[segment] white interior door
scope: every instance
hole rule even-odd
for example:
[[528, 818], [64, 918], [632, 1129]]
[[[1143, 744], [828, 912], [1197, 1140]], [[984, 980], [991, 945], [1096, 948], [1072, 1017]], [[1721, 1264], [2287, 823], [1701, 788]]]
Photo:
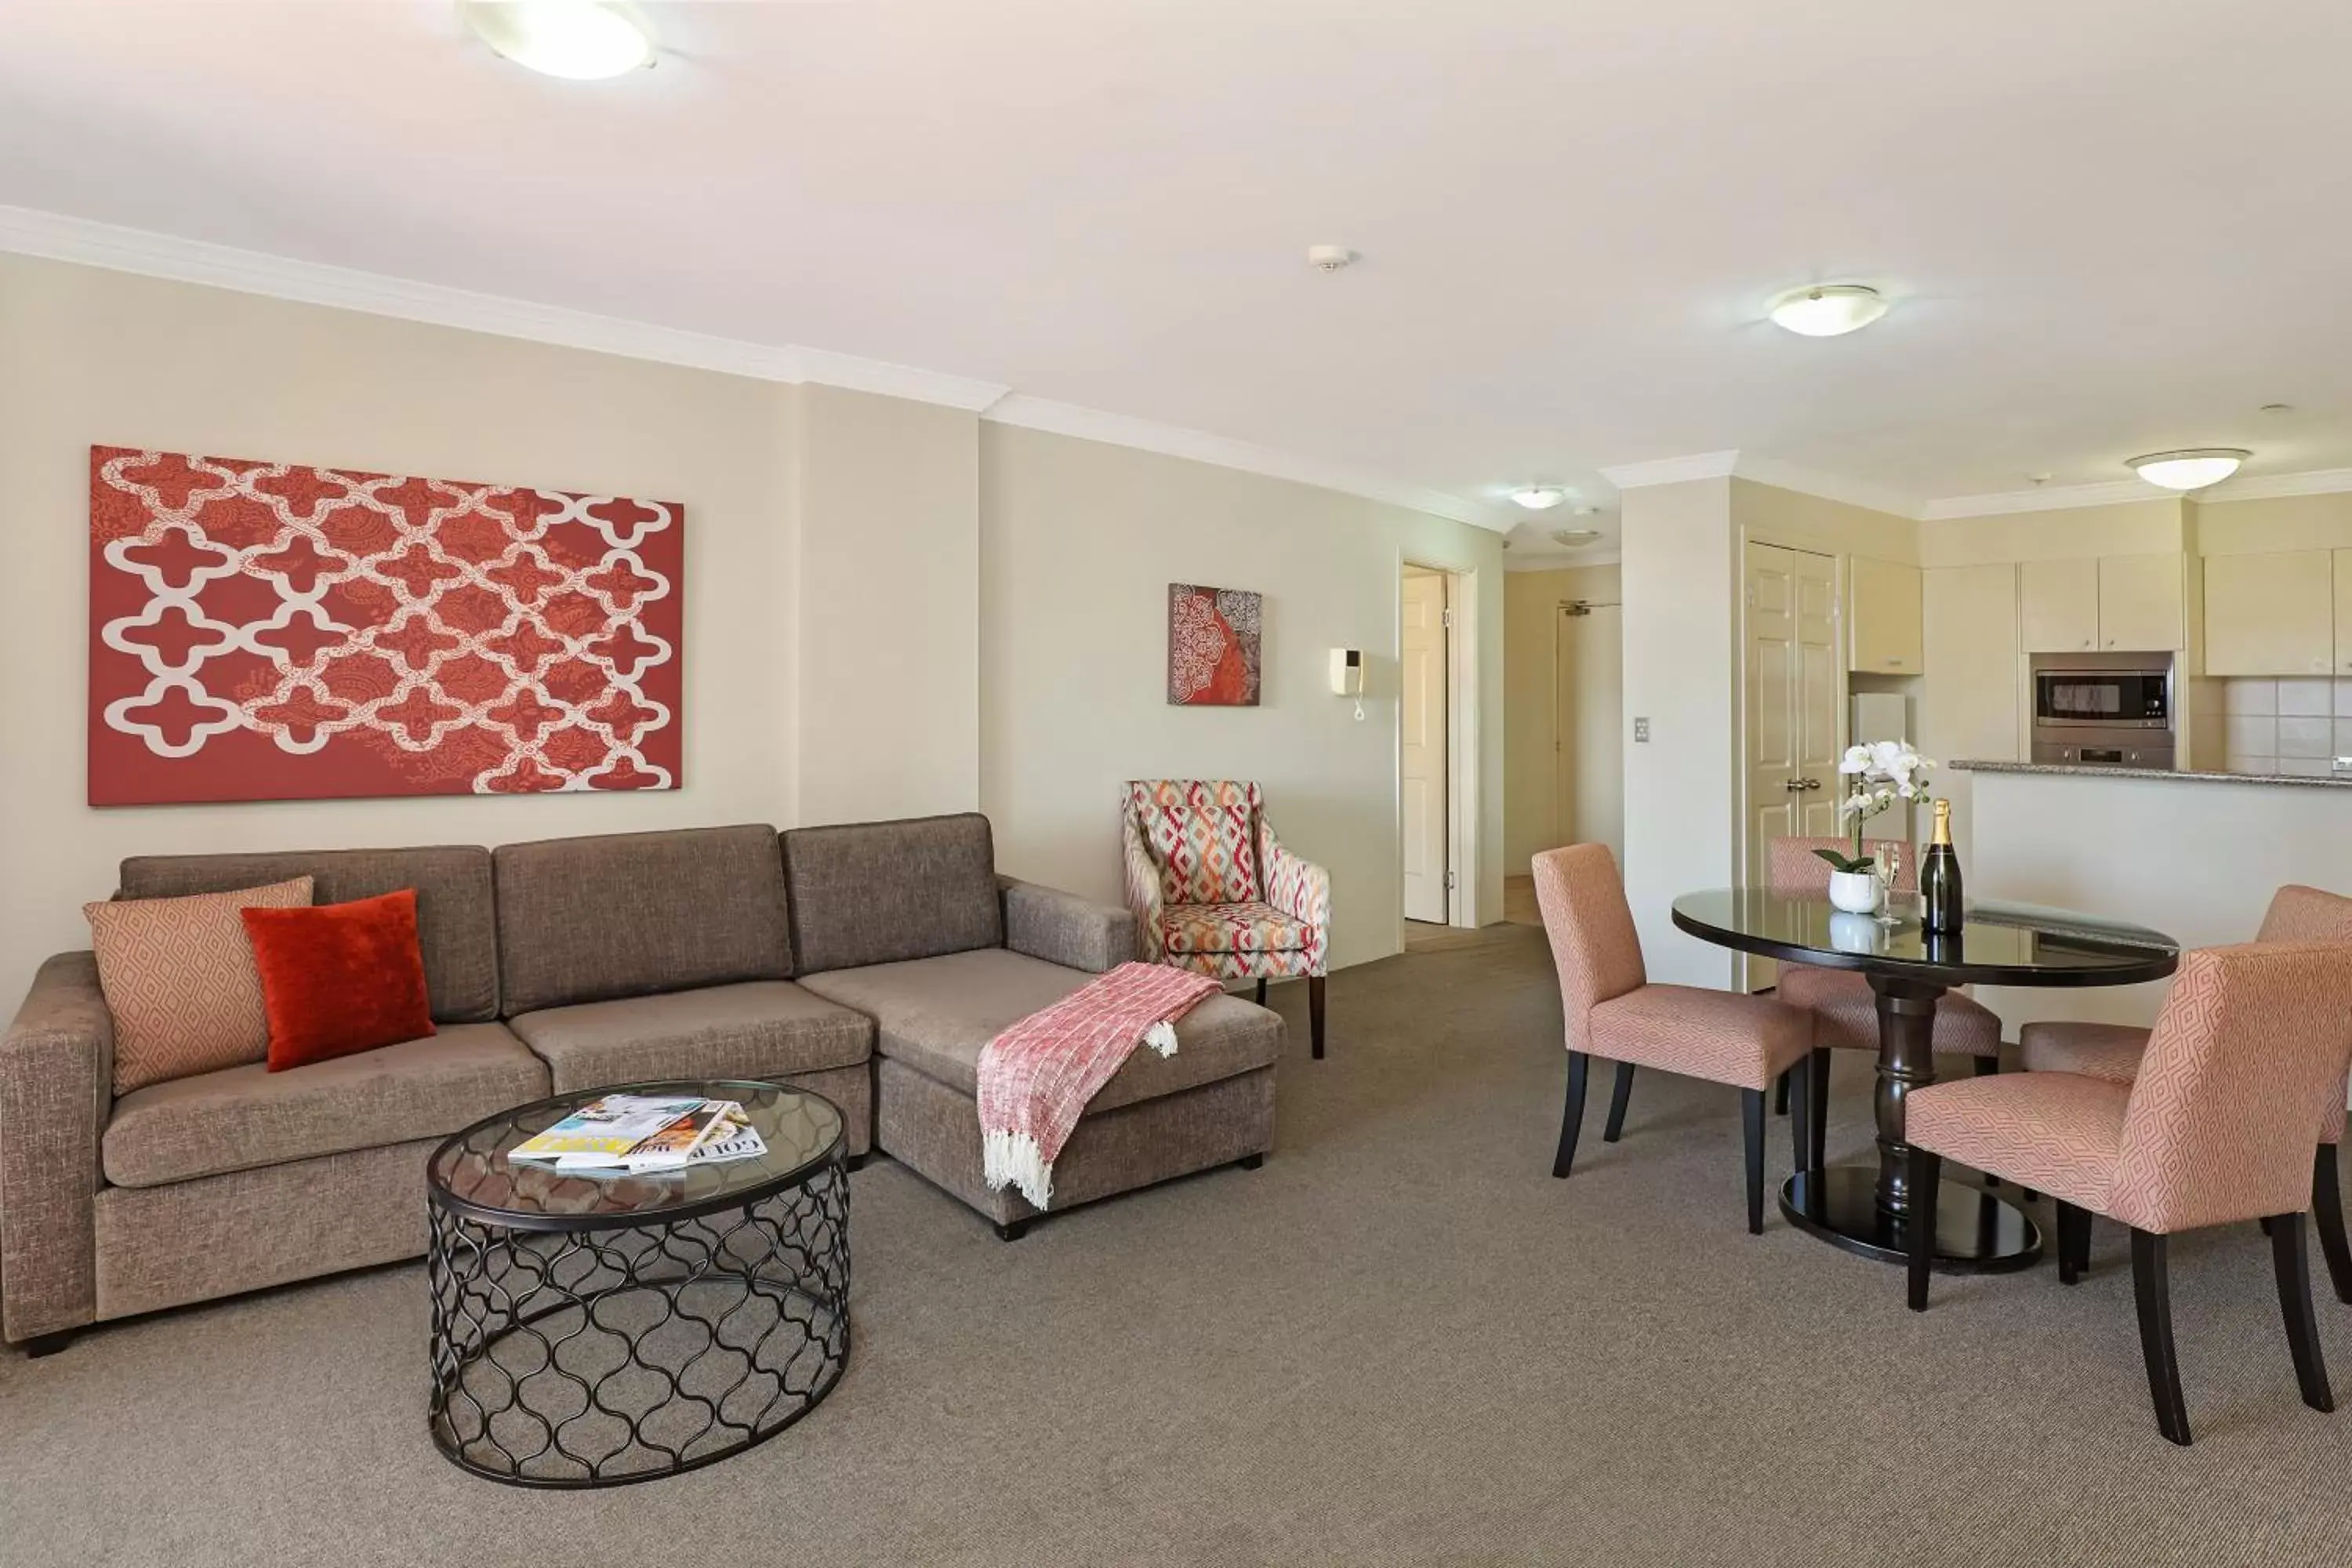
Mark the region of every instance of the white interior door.
[[1747, 847], [1743, 880], [1759, 885], [1767, 880], [1769, 841], [1800, 832], [1804, 774], [1801, 759], [1805, 748], [1795, 692], [1800, 679], [1800, 587], [1795, 551], [1751, 542], [1745, 554], [1746, 640], [1746, 754]]
[[1799, 776], [1807, 785], [1794, 795], [1800, 804], [1798, 832], [1806, 837], [1834, 837], [1839, 829], [1837, 809], [1841, 738], [1839, 598], [1834, 558], [1805, 552], [1786, 552], [1791, 558], [1797, 614], [1793, 629], [1797, 667], [1792, 693]]
[[1447, 921], [1448, 817], [1446, 576], [1410, 566], [1403, 576], [1401, 650], [1401, 776], [1404, 913], [1406, 919], [1442, 924]]

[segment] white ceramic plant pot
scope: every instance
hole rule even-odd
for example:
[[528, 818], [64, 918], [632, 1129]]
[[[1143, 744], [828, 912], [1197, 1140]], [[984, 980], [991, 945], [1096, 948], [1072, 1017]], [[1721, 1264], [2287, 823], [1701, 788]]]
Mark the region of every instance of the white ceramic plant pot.
[[1869, 914], [1880, 908], [1884, 889], [1874, 873], [1832, 871], [1830, 879], [1830, 900], [1836, 909], [1855, 914]]

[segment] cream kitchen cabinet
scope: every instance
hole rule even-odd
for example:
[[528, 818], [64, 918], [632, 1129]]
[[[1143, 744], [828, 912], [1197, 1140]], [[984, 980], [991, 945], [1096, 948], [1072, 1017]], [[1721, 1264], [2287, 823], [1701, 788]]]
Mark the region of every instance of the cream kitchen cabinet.
[[2020, 567], [2021, 624], [2024, 652], [2173, 651], [2185, 647], [2183, 558], [2175, 552], [2026, 562]]
[[2211, 676], [2307, 676], [2329, 674], [2352, 652], [2343, 647], [2336, 628], [2343, 601], [2336, 587], [2347, 574], [2341, 559], [2349, 552], [2313, 550], [2205, 557], [2205, 674]]
[[2333, 605], [2335, 668], [2339, 675], [2352, 676], [2352, 549], [2337, 549], [2333, 552]]
[[1848, 565], [1846, 614], [1848, 668], [1853, 671], [1888, 674], [1917, 674], [1923, 671], [1922, 579], [1919, 567], [1854, 555]]
[[2105, 556], [2098, 560], [2098, 634], [2101, 651], [2151, 651], [2181, 649], [2186, 647], [2183, 582], [2184, 559], [2179, 552]]
[[2099, 562], [2094, 558], [2025, 562], [2020, 568], [2021, 623], [2024, 652], [2090, 652], [2099, 646]]

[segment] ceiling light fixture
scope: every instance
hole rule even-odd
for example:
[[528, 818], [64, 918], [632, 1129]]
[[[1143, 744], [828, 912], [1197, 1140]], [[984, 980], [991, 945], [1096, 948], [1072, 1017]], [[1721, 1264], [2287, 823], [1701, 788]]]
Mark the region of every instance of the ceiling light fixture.
[[1563, 488], [1556, 486], [1531, 486], [1513, 489], [1509, 499], [1521, 507], [1532, 510], [1544, 510], [1559, 506], [1566, 498], [1567, 492]]
[[1810, 337], [1829, 337], [1851, 332], [1879, 320], [1887, 310], [1887, 301], [1874, 289], [1856, 284], [1825, 284], [1792, 290], [1775, 300], [1769, 312], [1770, 320], [1786, 330]]
[[656, 45], [652, 26], [641, 11], [625, 0], [458, 0], [457, 9], [470, 29], [499, 55], [541, 74], [574, 80], [607, 79], [655, 63]]
[[1589, 546], [1602, 537], [1600, 530], [1589, 528], [1564, 528], [1549, 531], [1549, 536], [1553, 542], [1564, 548], [1575, 549]]
[[2127, 464], [2142, 479], [2168, 490], [2186, 491], [2202, 489], [2230, 478], [2251, 454], [2246, 448], [2187, 448], [2129, 458]]

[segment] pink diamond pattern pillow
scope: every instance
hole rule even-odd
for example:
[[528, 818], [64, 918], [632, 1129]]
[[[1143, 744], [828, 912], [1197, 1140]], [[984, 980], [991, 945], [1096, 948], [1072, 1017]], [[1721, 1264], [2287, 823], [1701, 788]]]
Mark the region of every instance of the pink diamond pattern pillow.
[[303, 877], [264, 887], [179, 898], [86, 903], [101, 986], [115, 1026], [113, 1091], [118, 1096], [144, 1086], [265, 1059], [269, 1036], [257, 967], [240, 912], [245, 908], [299, 908], [312, 904], [312, 878]]

